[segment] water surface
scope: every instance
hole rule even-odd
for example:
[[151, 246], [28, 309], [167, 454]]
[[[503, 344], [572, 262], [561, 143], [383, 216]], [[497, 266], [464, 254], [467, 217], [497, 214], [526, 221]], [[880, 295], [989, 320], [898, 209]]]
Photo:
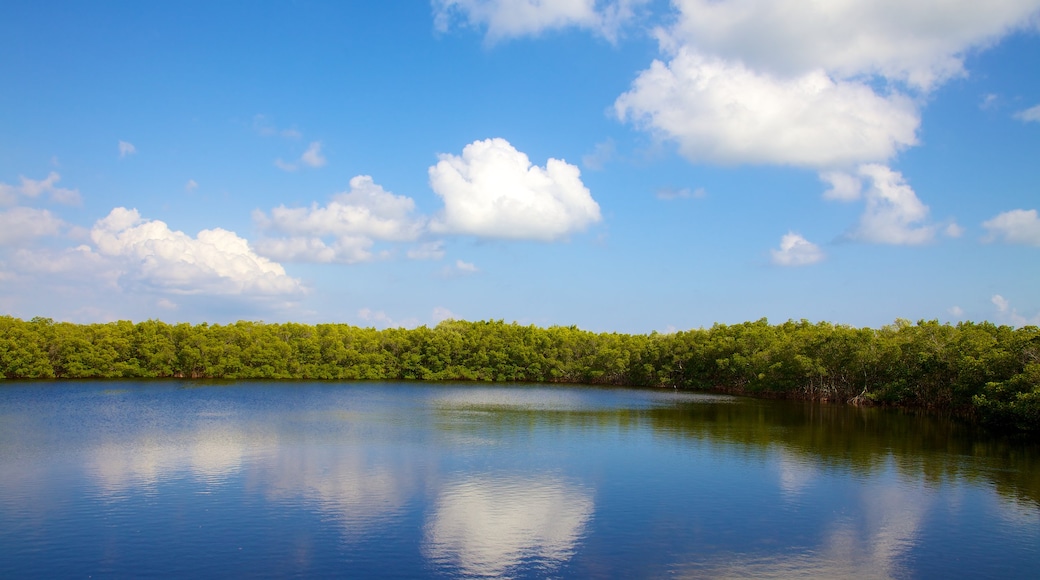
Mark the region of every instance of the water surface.
[[118, 382], [0, 383], [0, 577], [141, 576], [198, 577], [257, 576], [442, 577], [1033, 577], [1040, 566], [1040, 449], [1034, 444], [987, 437], [953, 421], [893, 411], [641, 390], [528, 385], [377, 383]]

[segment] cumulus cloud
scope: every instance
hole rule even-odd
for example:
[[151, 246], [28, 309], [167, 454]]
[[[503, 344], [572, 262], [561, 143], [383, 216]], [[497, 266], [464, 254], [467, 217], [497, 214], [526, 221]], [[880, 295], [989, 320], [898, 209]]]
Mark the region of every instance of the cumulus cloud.
[[981, 225], [990, 232], [985, 239], [988, 243], [999, 239], [1006, 243], [1040, 246], [1040, 220], [1036, 209], [1028, 210], [1016, 209], [999, 214]]
[[838, 171], [824, 172], [820, 174], [820, 179], [830, 185], [830, 188], [822, 194], [825, 199], [841, 201], [854, 201], [860, 199], [862, 191], [862, 182], [858, 176], [846, 172]]
[[393, 194], [375, 183], [370, 176], [362, 175], [351, 178], [349, 190], [335, 195], [325, 207], [314, 203], [308, 208], [288, 208], [283, 205], [271, 210], [270, 216], [260, 211], [254, 212], [254, 218], [262, 230], [287, 234], [288, 238], [260, 240], [255, 247], [262, 253], [277, 260], [352, 263], [372, 259], [373, 255], [370, 249], [376, 240], [393, 241], [411, 241], [417, 239], [424, 229], [426, 219], [414, 215], [415, 203], [411, 198]]
[[929, 208], [921, 202], [914, 191], [905, 181], [902, 174], [882, 165], [868, 164], [860, 167], [859, 174], [870, 181], [870, 187], [865, 191], [866, 207], [858, 225], [847, 235], [850, 239], [866, 242], [899, 245], [913, 245], [926, 243], [934, 239], [937, 227], [924, 223], [928, 216]]
[[544, 167], [534, 166], [526, 155], [516, 149], [505, 139], [497, 138], [472, 142], [464, 148], [461, 156], [442, 154], [437, 164], [429, 169], [430, 187], [443, 199], [445, 207], [442, 213], [430, 222], [432, 232], [466, 234], [484, 237], [550, 241], [584, 230], [601, 219], [599, 207], [580, 179], [580, 169], [563, 161], [550, 158]]
[[120, 140], [118, 143], [119, 157], [124, 158], [130, 155], [136, 154], [137, 151], [135, 146], [131, 143], [124, 141]]
[[[886, 163], [901, 151], [917, 144], [920, 110], [929, 92], [946, 80], [964, 74], [964, 57], [968, 52], [987, 47], [1013, 31], [1036, 21], [1040, 0], [998, 0], [981, 3], [974, 0], [925, 0], [909, 4], [892, 0], [844, 0], [840, 2], [805, 2], [801, 0], [672, 0], [678, 14], [673, 24], [655, 31], [666, 59], [653, 62], [614, 103], [617, 116], [678, 145], [679, 152], [691, 161], [726, 164], [746, 163], [802, 166], [824, 171], [845, 170], [866, 163]], [[849, 198], [853, 189], [831, 188], [829, 196]]]
[[772, 262], [780, 266], [801, 266], [810, 265], [821, 261], [824, 257], [822, 250], [815, 244], [811, 243], [798, 233], [790, 232], [782, 237], [779, 249], [771, 250]]
[[0, 211], [0, 245], [13, 245], [23, 243], [38, 237], [58, 235], [65, 225], [63, 221], [46, 210], [23, 207], [15, 207], [5, 211]]
[[615, 112], [622, 121], [630, 121], [678, 145], [679, 152], [691, 161], [730, 164], [750, 163], [790, 165], [817, 168], [841, 167], [861, 162], [886, 160], [903, 149], [917, 143], [916, 131], [921, 121], [914, 101], [898, 93], [880, 96], [864, 82], [835, 80], [819, 69], [788, 79], [753, 70], [741, 63], [723, 60], [683, 47], [669, 63], [656, 61], [636, 78], [630, 91], [620, 96], [615, 103]]
[[1026, 109], [1015, 114], [1015, 118], [1025, 122], [1040, 122], [1040, 105], [1036, 105], [1036, 106]]
[[119, 207], [112, 210], [109, 215], [95, 223], [89, 235], [99, 255], [116, 260], [122, 270], [122, 278], [178, 294], [254, 294], [271, 295], [300, 293], [302, 289], [299, 281], [288, 276], [282, 266], [254, 253], [246, 241], [232, 232], [221, 229], [203, 230], [195, 237], [170, 229], [163, 221], [143, 219], [136, 210]]
[[675, 26], [657, 32], [665, 47], [693, 43], [702, 50], [729, 60], [738, 60], [757, 70], [768, 70], [786, 76], [797, 76], [813, 70], [825, 70], [839, 78], [874, 75], [906, 83], [919, 90], [929, 90], [946, 80], [964, 74], [963, 58], [971, 49], [988, 47], [1011, 32], [1034, 23], [1040, 4], [1037, 0], [920, 0], [908, 3], [895, 0], [846, 0], [839, 2], [806, 2], [802, 0], [672, 0], [680, 12]]
[[78, 190], [58, 187], [57, 183], [61, 178], [59, 173], [51, 171], [43, 180], [33, 180], [20, 175], [20, 185], [11, 185], [0, 182], [0, 205], [12, 205], [17, 203], [19, 196], [34, 199], [46, 194], [52, 202], [68, 205], [78, 205], [82, 203], [82, 199]]
[[493, 43], [504, 39], [526, 36], [535, 36], [545, 31], [573, 27], [589, 29], [612, 41], [616, 39], [620, 27], [635, 16], [635, 10], [648, 0], [552, 0], [433, 0], [434, 19], [435, 27], [442, 32], [446, 32], [457, 22], [477, 28], [485, 28], [487, 41]]

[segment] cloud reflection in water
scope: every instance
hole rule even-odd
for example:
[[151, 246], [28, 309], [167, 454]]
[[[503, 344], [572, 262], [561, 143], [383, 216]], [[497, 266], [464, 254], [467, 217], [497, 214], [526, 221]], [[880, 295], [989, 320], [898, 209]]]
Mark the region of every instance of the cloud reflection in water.
[[590, 491], [580, 486], [552, 477], [526, 477], [500, 478], [478, 476], [445, 485], [440, 494], [426, 527], [423, 551], [427, 558], [438, 565], [457, 567], [461, 574], [468, 576], [501, 576], [522, 563], [536, 562], [543, 568], [554, 569], [573, 555], [593, 512], [594, 502]]

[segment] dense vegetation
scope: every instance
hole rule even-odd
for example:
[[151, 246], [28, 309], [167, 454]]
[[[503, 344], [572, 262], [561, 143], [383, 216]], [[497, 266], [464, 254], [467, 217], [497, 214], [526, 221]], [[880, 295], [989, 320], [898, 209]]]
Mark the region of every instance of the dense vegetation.
[[172, 324], [156, 321], [80, 325], [37, 318], [27, 321], [0, 315], [0, 376], [8, 378], [89, 378], [174, 377], [248, 379], [402, 379], [554, 382], [669, 387], [706, 391], [946, 409], [972, 416], [992, 426], [1040, 431], [1040, 329], [965, 322], [954, 326], [933, 321], [900, 322], [878, 329], [793, 321], [771, 326], [766, 320], [666, 334], [634, 335], [587, 332], [572, 326], [543, 328], [496, 322], [445, 321], [432, 328], [374, 330], [342, 324], [272, 324], [241, 321], [230, 325]]

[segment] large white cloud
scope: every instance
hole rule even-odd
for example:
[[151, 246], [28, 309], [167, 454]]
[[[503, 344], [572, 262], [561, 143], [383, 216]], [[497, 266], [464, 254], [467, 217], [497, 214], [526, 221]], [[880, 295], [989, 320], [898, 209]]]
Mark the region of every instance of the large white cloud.
[[288, 234], [288, 238], [270, 238], [258, 241], [256, 247], [264, 255], [281, 260], [354, 263], [371, 259], [373, 255], [370, 249], [376, 240], [393, 241], [412, 241], [417, 239], [425, 229], [425, 219], [415, 215], [415, 204], [413, 199], [386, 191], [369, 176], [363, 175], [351, 178], [349, 190], [335, 195], [325, 207], [314, 203], [308, 208], [289, 208], [282, 206], [272, 209], [269, 216], [262, 212], [254, 212], [254, 219], [263, 230]]
[[647, 0], [450, 0], [432, 0], [436, 28], [443, 32], [449, 30], [454, 20], [462, 20], [468, 25], [487, 29], [486, 38], [491, 42], [506, 38], [535, 35], [547, 30], [575, 27], [589, 29], [611, 40], [615, 38], [621, 25], [631, 19], [637, 6], [645, 4]]
[[163, 221], [142, 219], [137, 210], [119, 207], [112, 210], [108, 216], [96, 222], [90, 233], [98, 253], [117, 261], [123, 269], [123, 277], [170, 292], [184, 294], [295, 294], [302, 290], [299, 281], [287, 275], [282, 266], [256, 254], [250, 249], [246, 240], [229, 231], [221, 229], [203, 230], [195, 237], [170, 229]]
[[684, 46], [668, 64], [657, 60], [635, 80], [630, 91], [620, 96], [614, 105], [617, 115], [678, 144], [679, 151], [693, 162], [783, 164], [818, 168], [839, 167], [862, 162], [887, 160], [903, 149], [917, 143], [916, 131], [921, 121], [914, 101], [898, 92], [882, 96], [860, 81], [835, 80], [821, 70], [814, 70], [788, 79], [753, 70], [737, 61], [727, 61]]
[[1034, 22], [1040, 8], [1040, 0], [913, 0], [833, 0], [822, 2], [799, 0], [672, 0], [680, 15], [676, 24], [660, 34], [668, 44], [694, 44], [703, 50], [727, 59], [739, 60], [753, 68], [788, 75], [799, 75], [819, 68], [842, 78], [875, 75], [907, 83], [921, 90], [927, 90], [947, 79], [964, 73], [963, 58], [969, 50], [990, 45], [1012, 31]]
[[15, 244], [25, 242], [38, 237], [58, 235], [65, 225], [63, 221], [47, 210], [24, 207], [15, 207], [5, 211], [0, 211], [0, 245]]
[[901, 245], [915, 245], [933, 241], [938, 227], [927, 223], [929, 208], [921, 202], [914, 191], [906, 182], [901, 173], [879, 164], [867, 164], [859, 167], [859, 176], [869, 181], [870, 185], [863, 194], [866, 199], [866, 207], [858, 225], [848, 234], [851, 239], [864, 242]]
[[444, 212], [430, 222], [432, 232], [466, 234], [485, 237], [551, 241], [582, 230], [601, 219], [599, 207], [580, 179], [580, 169], [563, 161], [550, 158], [544, 168], [532, 164], [527, 155], [517, 150], [507, 140], [497, 138], [472, 142], [464, 148], [461, 156], [446, 154], [440, 156], [440, 161], [429, 169], [430, 186], [444, 201]]
[[1013, 31], [1037, 22], [1040, 0], [920, 0], [835, 0], [823, 3], [798, 0], [672, 0], [678, 18], [669, 26], [656, 30], [667, 61], [655, 61], [615, 103], [617, 115], [678, 144], [680, 152], [694, 162], [797, 165], [821, 170], [848, 169], [862, 163], [885, 163], [906, 147], [916, 145], [921, 106], [928, 93], [947, 79], [964, 74], [964, 58], [969, 52], [987, 47]]
[[1017, 209], [1001, 213], [981, 225], [990, 232], [985, 241], [992, 241], [999, 239], [1007, 243], [1040, 246], [1040, 220], [1036, 209], [1029, 210]]

